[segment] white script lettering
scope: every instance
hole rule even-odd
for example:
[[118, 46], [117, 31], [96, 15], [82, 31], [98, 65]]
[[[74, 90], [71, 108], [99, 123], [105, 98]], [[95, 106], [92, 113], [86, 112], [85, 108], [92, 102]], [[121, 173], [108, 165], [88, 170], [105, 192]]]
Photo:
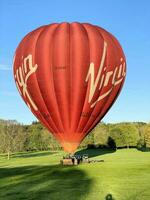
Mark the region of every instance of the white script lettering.
[[[111, 79], [111, 83], [112, 87], [98, 97], [98, 98], [95, 102], [91, 104], [91, 108], [95, 106], [97, 102], [103, 99], [110, 94], [114, 86], [115, 86], [121, 83], [124, 78], [126, 74], [125, 69], [125, 63], [123, 60], [123, 58], [120, 58], [121, 63], [120, 65], [115, 67], [114, 71], [109, 71], [105, 72], [106, 71], [106, 67], [104, 67], [105, 58], [106, 58], [107, 47], [107, 43], [104, 41], [102, 56], [98, 72], [97, 76], [95, 78], [95, 71], [94, 64], [95, 63], [91, 62], [85, 81], [88, 82], [90, 78], [90, 88], [89, 92], [88, 103], [90, 104], [92, 100], [95, 93], [96, 89], [99, 83], [99, 90], [103, 87], [107, 87]], [[101, 74], [103, 70], [105, 73]]]
[[[30, 53], [28, 56], [23, 59], [23, 62], [21, 66], [20, 65], [16, 71], [15, 75], [15, 79], [16, 85], [19, 91], [19, 93], [25, 97], [27, 97], [28, 101], [27, 104], [29, 107], [30, 109], [30, 103], [31, 105], [36, 112], [38, 109], [31, 97], [28, 91], [27, 86], [27, 82], [31, 75], [35, 72], [36, 72], [36, 71], [38, 67], [38, 66], [36, 63], [33, 67], [32, 56]], [[22, 91], [21, 93], [21, 89], [22, 87]]]

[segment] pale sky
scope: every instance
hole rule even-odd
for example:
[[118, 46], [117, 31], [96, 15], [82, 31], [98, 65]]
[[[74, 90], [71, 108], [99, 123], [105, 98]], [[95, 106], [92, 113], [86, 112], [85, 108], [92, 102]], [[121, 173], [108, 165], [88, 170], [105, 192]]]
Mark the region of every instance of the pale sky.
[[0, 0], [0, 119], [15, 119], [20, 122], [26, 124], [36, 120], [21, 98], [14, 83], [12, 68], [12, 62], [14, 53], [17, 46], [21, 40], [26, 34], [42, 25], [49, 24], [55, 22], [71, 22], [75, 21], [82, 22], [86, 22], [97, 25], [104, 28], [113, 34], [118, 39], [122, 46], [126, 56], [127, 62], [127, 75], [124, 87], [117, 101], [103, 119], [104, 122], [140, 121], [150, 122], [150, 42], [150, 11], [149, 13], [150, 4], [150, 0], [136, 1], [137, 0], [130, 1], [110, 0], [104, 1], [94, 0], [90, 1], [86, 0], [57, 0], [53, 1], [45, 0], [40, 1], [34, 0], [11, 0]]

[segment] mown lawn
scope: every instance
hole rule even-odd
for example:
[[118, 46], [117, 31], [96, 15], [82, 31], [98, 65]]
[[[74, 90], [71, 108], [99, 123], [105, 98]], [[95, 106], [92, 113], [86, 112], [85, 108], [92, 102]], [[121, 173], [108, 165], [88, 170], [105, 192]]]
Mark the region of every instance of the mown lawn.
[[[89, 150], [90, 159], [97, 159], [104, 160], [104, 162], [100, 162], [87, 164], [82, 164], [78, 166], [68, 167], [59, 166], [59, 160], [62, 158], [63, 152], [46, 152], [24, 153], [13, 155], [9, 162], [4, 155], [0, 155], [0, 200], [52, 200], [150, 200], [150, 152], [143, 152], [133, 149], [126, 149], [114, 152], [103, 150]], [[81, 151], [80, 153], [85, 153], [85, 151]]]

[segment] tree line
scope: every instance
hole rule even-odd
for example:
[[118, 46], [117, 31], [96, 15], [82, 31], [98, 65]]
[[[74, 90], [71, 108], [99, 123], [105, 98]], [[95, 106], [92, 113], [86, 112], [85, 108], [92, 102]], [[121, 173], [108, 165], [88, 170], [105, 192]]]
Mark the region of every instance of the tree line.
[[[145, 148], [150, 149], [150, 123], [136, 122], [128, 123], [124, 123], [108, 124], [100, 122], [81, 143], [79, 148], [128, 148], [132, 147], [140, 149]], [[24, 125], [20, 124], [16, 121], [4, 120], [0, 120], [0, 153], [7, 153], [9, 158], [9, 154], [13, 152], [33, 151], [50, 150], [60, 150], [61, 147], [54, 137], [47, 130], [47, 129], [42, 126], [40, 122], [34, 122], [30, 125]]]

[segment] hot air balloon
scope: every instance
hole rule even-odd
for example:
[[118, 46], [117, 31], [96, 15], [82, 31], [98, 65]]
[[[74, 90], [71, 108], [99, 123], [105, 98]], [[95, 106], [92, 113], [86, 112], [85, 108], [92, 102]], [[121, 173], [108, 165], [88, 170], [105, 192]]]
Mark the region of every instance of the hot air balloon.
[[56, 23], [40, 27], [26, 35], [20, 43], [16, 50], [14, 57], [14, 78], [19, 92], [25, 102], [32, 112], [39, 120], [55, 137], [60, 143], [66, 152], [74, 152], [85, 137], [100, 121], [108, 111], [116, 99], [120, 92], [124, 82], [126, 73], [126, 62], [124, 53], [117, 39], [111, 34], [105, 30], [97, 26], [86, 23], [75, 23]]

